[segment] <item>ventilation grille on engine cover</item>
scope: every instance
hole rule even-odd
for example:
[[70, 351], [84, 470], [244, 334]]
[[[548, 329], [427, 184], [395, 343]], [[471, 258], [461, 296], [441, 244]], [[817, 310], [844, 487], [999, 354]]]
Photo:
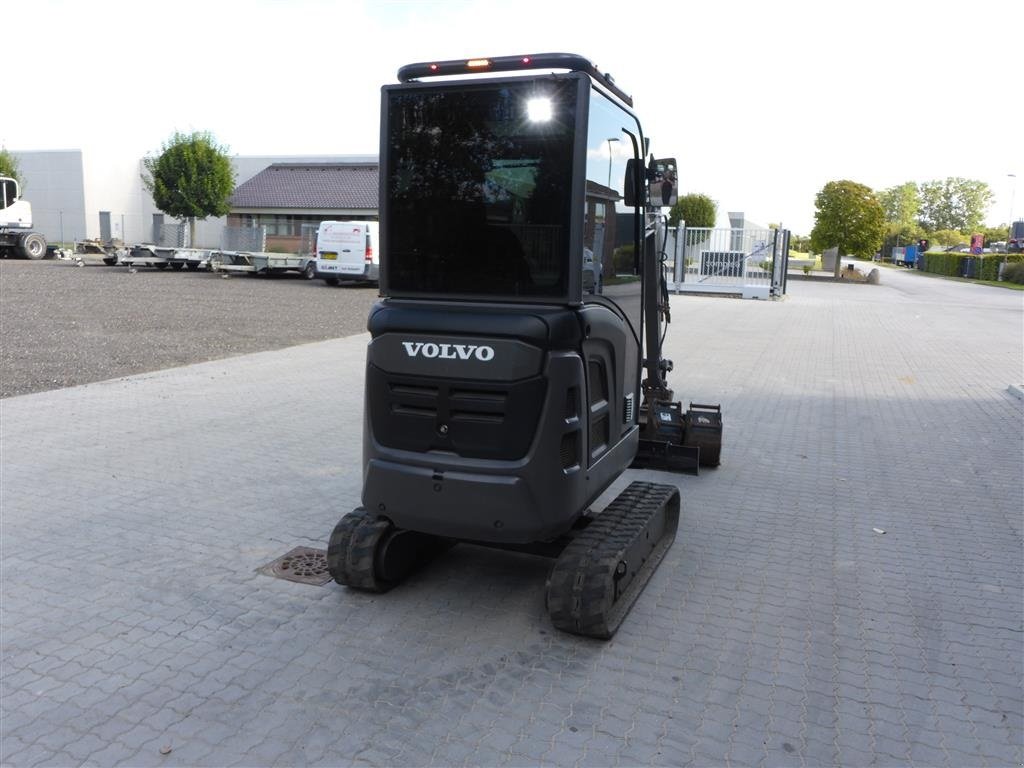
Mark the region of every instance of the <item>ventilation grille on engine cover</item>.
[[[502, 424], [505, 418], [508, 395], [504, 392], [451, 388], [447, 395], [447, 405], [448, 417], [453, 422], [466, 421]], [[391, 396], [391, 412], [396, 415], [437, 418], [443, 392], [437, 387], [414, 385], [402, 383], [390, 383], [389, 388]]]

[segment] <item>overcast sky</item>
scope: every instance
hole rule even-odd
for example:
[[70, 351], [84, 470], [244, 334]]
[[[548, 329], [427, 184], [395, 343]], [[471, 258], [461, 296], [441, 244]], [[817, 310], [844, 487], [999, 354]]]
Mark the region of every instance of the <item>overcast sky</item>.
[[849, 179], [876, 189], [955, 176], [987, 181], [996, 197], [986, 219], [994, 226], [1024, 212], [1024, 60], [1020, 51], [1024, 4], [1015, 0], [813, 2], [737, 0], [619, 2], [555, 0], [416, 0], [385, 2], [370, 0], [177, 0], [173, 2], [33, 0], [17, 3], [19, 26], [30, 33], [5, 35], [5, 100], [0, 106], [0, 144], [11, 150], [76, 149], [92, 152], [152, 153], [175, 131], [208, 130], [234, 154], [377, 154], [380, 85], [392, 82], [400, 65], [417, 61], [550, 51], [578, 52], [592, 60], [630, 94], [655, 154], [678, 157], [682, 191], [705, 193], [717, 201], [720, 212], [741, 211], [758, 224], [781, 223], [798, 234], [810, 233], [815, 195], [827, 181]]

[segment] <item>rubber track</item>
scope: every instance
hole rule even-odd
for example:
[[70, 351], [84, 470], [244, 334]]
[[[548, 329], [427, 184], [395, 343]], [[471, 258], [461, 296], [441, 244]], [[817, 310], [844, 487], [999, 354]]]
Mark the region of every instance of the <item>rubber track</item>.
[[[547, 603], [552, 622], [559, 629], [575, 634], [604, 639], [610, 638], [618, 628], [674, 541], [679, 515], [679, 491], [675, 486], [634, 481], [585, 529], [569, 544], [554, 564], [548, 584]], [[664, 533], [626, 588], [616, 597], [615, 570], [633, 543], [643, 538], [654, 517], [665, 510]]]
[[377, 577], [375, 569], [375, 556], [379, 543], [390, 527], [388, 523], [374, 520], [364, 508], [358, 508], [340, 520], [330, 536], [327, 554], [328, 571], [337, 583], [361, 590], [375, 592], [387, 592], [393, 585]]

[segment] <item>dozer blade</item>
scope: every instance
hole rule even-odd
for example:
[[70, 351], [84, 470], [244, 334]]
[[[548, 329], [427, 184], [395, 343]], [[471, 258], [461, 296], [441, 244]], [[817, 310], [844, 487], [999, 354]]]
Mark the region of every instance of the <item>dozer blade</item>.
[[723, 427], [722, 422], [721, 406], [690, 403], [690, 409], [684, 412], [680, 402], [653, 401], [645, 405], [641, 413], [641, 422], [644, 428], [644, 437], [640, 439], [637, 454], [631, 464], [632, 468], [653, 469], [698, 475], [699, 467], [717, 467], [720, 463]]
[[555, 563], [548, 582], [547, 605], [552, 622], [558, 629], [575, 634], [604, 639], [612, 637], [635, 602], [674, 540], [680, 512], [680, 496], [676, 486], [638, 482], [633, 482], [566, 547]]
[[654, 469], [695, 475], [699, 474], [700, 458], [701, 454], [699, 447], [675, 444], [668, 440], [664, 441], [641, 439], [636, 456], [630, 466], [637, 469]]

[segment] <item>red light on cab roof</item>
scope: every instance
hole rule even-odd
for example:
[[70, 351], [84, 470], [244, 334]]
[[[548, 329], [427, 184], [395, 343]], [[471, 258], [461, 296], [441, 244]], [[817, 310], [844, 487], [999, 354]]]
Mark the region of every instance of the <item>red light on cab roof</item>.
[[530, 57], [523, 57], [521, 61], [522, 61], [523, 64], [528, 64], [532, 61]]
[[429, 69], [432, 71], [437, 71], [439, 66], [435, 63], [433, 63], [429, 65]]

